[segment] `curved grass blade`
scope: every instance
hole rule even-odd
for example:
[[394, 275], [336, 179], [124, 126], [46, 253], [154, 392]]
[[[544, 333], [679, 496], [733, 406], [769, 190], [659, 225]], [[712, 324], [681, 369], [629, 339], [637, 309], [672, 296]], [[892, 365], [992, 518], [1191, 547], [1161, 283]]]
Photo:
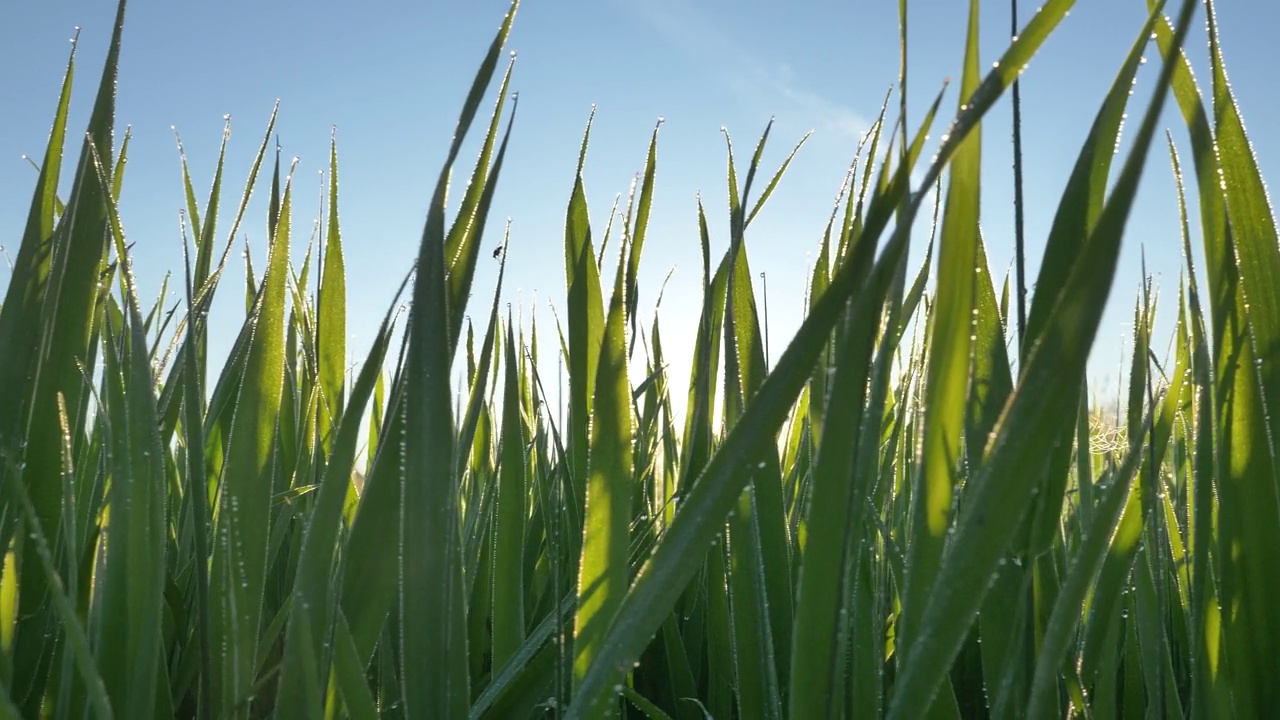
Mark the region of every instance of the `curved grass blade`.
[[[14, 464], [25, 464], [22, 475], [40, 523], [53, 538], [60, 536], [62, 455], [62, 435], [58, 398], [61, 394], [70, 413], [72, 437], [81, 437], [86, 419], [88, 398], [80, 367], [91, 357], [98, 296], [97, 282], [104, 265], [108, 224], [106, 205], [111, 189], [94, 170], [90, 146], [102, 149], [104, 166], [111, 167], [116, 83], [126, 1], [119, 0], [107, 55], [66, 208], [48, 236], [40, 237], [47, 222], [56, 162], [50, 163], [45, 186], [36, 188], [41, 208], [35, 228], [29, 222], [23, 245], [30, 237], [33, 244], [19, 270], [28, 277], [14, 276], [9, 292], [36, 302], [5, 303], [0, 325], [0, 339], [4, 340], [3, 366], [18, 373], [6, 381], [0, 403], [0, 452]], [[14, 674], [11, 687], [27, 715], [37, 715], [49, 679], [41, 674], [41, 658], [58, 632], [56, 615], [46, 601], [47, 577], [33, 570], [20, 580], [19, 607], [24, 608], [16, 623], [11, 657]], [[40, 567], [34, 544], [27, 544], [21, 567]], [[47, 242], [48, 272], [43, 271], [45, 251], [34, 244]]]
[[[1206, 1], [1212, 74], [1215, 149], [1239, 284], [1237, 299], [1244, 319], [1244, 340], [1227, 363], [1218, 362], [1219, 373], [1234, 376], [1233, 389], [1219, 400], [1227, 404], [1218, 411], [1232, 416], [1223, 423], [1219, 458], [1228, 457], [1218, 484], [1222, 607], [1232, 609], [1224, 614], [1224, 631], [1229, 652], [1235, 712], [1243, 717], [1264, 712], [1280, 703], [1280, 687], [1273, 681], [1280, 653], [1280, 621], [1272, 610], [1280, 600], [1280, 555], [1269, 550], [1280, 545], [1280, 479], [1280, 442], [1275, 425], [1280, 406], [1280, 296], [1275, 279], [1280, 273], [1280, 248], [1273, 209], [1229, 84], [1219, 40], [1215, 4]], [[1219, 337], [1219, 342], [1235, 343], [1235, 329], [1226, 329], [1227, 338]]]
[[[400, 523], [402, 450], [405, 431], [406, 376], [402, 373], [392, 382], [379, 448], [369, 472], [347, 545], [348, 561], [343, 580], [342, 603], [359, 656], [366, 659], [372, 656], [389, 611], [398, 594], [397, 556], [387, 551], [386, 537], [391, 525]], [[459, 117], [453, 143], [439, 179], [428, 217], [432, 224], [431, 232], [444, 235], [443, 203], [447, 180], [466, 134], [472, 124], [486, 88], [492, 79], [499, 55], [508, 35], [518, 4], [518, 0], [512, 3], [474, 80]], [[449, 343], [448, 356], [452, 357], [457, 344]], [[447, 409], [449, 401], [446, 390], [441, 401]], [[447, 342], [451, 335], [442, 335]]]
[[510, 30], [519, 1], [514, 0], [475, 79], [459, 121], [454, 141], [430, 202], [417, 263], [405, 361], [404, 433], [411, 440], [405, 444], [400, 471], [399, 544], [399, 628], [402, 650], [399, 682], [406, 714], [411, 717], [463, 717], [471, 700], [467, 640], [467, 627], [454, 447], [456, 430], [451, 411], [450, 369], [457, 336], [451, 327], [449, 300], [449, 268], [446, 264], [445, 205], [449, 174]]
[[[987, 581], [1012, 537], [1034, 486], [1019, 481], [1043, 466], [1043, 449], [1036, 441], [1063, 416], [1074, 417], [1077, 400], [1075, 388], [1057, 379], [1082, 372], [1111, 284], [1123, 232], [1169, 84], [1174, 64], [1166, 61], [1129, 157], [1099, 220], [1079, 256], [1045, 332], [1032, 353], [1020, 383], [1002, 415], [996, 435], [987, 446], [985, 462], [966, 488], [966, 501], [920, 620], [921, 633], [915, 641], [898, 681], [889, 718], [917, 717], [926, 709], [960, 647], [986, 591]], [[1195, 4], [1187, 0], [1180, 13], [1175, 45], [1182, 44]]]

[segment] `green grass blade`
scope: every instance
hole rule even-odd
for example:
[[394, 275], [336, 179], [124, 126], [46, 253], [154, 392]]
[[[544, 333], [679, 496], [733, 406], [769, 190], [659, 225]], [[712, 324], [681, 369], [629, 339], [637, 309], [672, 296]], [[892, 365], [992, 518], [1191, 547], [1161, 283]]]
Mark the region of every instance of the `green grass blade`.
[[633, 349], [636, 332], [638, 301], [638, 271], [640, 258], [647, 232], [653, 196], [656, 168], [656, 150], [658, 131], [662, 123], [661, 117], [652, 134], [642, 176], [640, 198], [635, 214], [634, 226], [630, 233], [629, 252], [626, 271], [626, 311], [630, 326], [632, 341], [629, 350]]
[[408, 717], [462, 717], [470, 704], [466, 611], [462, 562], [458, 488], [454, 468], [455, 429], [451, 408], [450, 367], [457, 337], [450, 324], [448, 267], [446, 263], [445, 202], [449, 174], [495, 68], [498, 56], [507, 38], [519, 0], [514, 0], [477, 74], [459, 119], [455, 138], [431, 200], [420, 248], [407, 341], [404, 432], [417, 441], [405, 445], [400, 469], [399, 576], [399, 620], [402, 645], [415, 651], [402, 653], [399, 683]]
[[344, 413], [344, 380], [346, 369], [346, 303], [345, 268], [338, 214], [338, 171], [336, 137], [331, 139], [328, 190], [328, 214], [320, 282], [318, 291], [317, 308], [318, 383], [321, 393], [321, 400], [317, 431], [325, 448], [329, 448], [328, 431]]
[[213, 693], [224, 711], [234, 708], [252, 694], [264, 597], [275, 441], [284, 377], [284, 329], [291, 219], [290, 185], [287, 180], [263, 279], [248, 325], [253, 326], [243, 372], [235, 399], [216, 518], [211, 575], [211, 597], [216, 599], [211, 614], [212, 644], [223, 651], [212, 677]]
[[[98, 571], [102, 580], [99, 610], [102, 618], [112, 618], [98, 626], [99, 638], [96, 654], [109, 694], [116, 699], [113, 705], [130, 717], [146, 717], [155, 709], [158, 668], [163, 656], [161, 644], [161, 598], [164, 584], [166, 540], [165, 450], [161, 442], [149, 354], [123, 231], [114, 200], [106, 196], [106, 206], [125, 291], [126, 313], [118, 350], [109, 326], [105, 343], [106, 412], [109, 422], [112, 468], [110, 496], [110, 520], [106, 532], [106, 552]], [[98, 180], [104, 187], [110, 184], [96, 146], [89, 144]]]
[[622, 601], [628, 585], [628, 549], [630, 534], [633, 437], [630, 388], [627, 375], [625, 317], [626, 247], [620, 254], [613, 291], [603, 331], [591, 417], [591, 443], [577, 588], [578, 608], [575, 616], [573, 649], [575, 686], [581, 681], [602, 647], [607, 630]]
[[[778, 363], [681, 504], [681, 509], [631, 587], [588, 674], [583, 678], [567, 718], [594, 717], [610, 700], [610, 690], [626, 668], [630, 667], [701, 563], [701, 550], [709, 545], [740, 494], [747, 477], [743, 472], [747, 457], [752, 457], [764, 438], [772, 438], [810, 375], [814, 363], [849, 298], [857, 289], [851, 267], [844, 267], [833, 280], [831, 288], [815, 306]], [[872, 276], [872, 287], [887, 288], [891, 273], [905, 248], [907, 233], [903, 226], [895, 235]], [[882, 231], [891, 212], [878, 211], [868, 226], [874, 234]], [[894, 181], [901, 188], [909, 168], [903, 168]], [[860, 297], [872, 296], [875, 290], [867, 290]]]
[[[988, 445], [985, 461], [966, 489], [966, 501], [919, 623], [927, 632], [917, 638], [898, 682], [889, 718], [917, 717], [926, 709], [962, 643], [1000, 557], [1014, 533], [1034, 487], [1019, 481], [1043, 462], [1043, 450], [1036, 441], [1063, 416], [1074, 417], [1077, 399], [1073, 388], [1058, 379], [1082, 372], [1111, 284], [1123, 232], [1168, 87], [1174, 64], [1165, 63], [1132, 151], [1099, 220], [1077, 260], [1061, 299], [1041, 340], [1029, 359], [1019, 387], [1004, 410], [997, 433]], [[1175, 45], [1182, 43], [1195, 5], [1186, 1], [1181, 11]]]
[[[391, 337], [389, 315], [383, 322], [352, 390], [350, 403], [339, 419], [330, 454], [302, 540], [293, 588], [293, 607], [306, 609], [290, 619], [286, 641], [278, 711], [280, 717], [306, 717], [318, 697], [304, 697], [307, 690], [325, 687], [325, 676], [306, 678], [308, 658], [325, 660], [321, 642], [332, 634], [332, 624], [336, 616], [330, 602], [335, 555], [340, 547], [341, 515], [353, 468], [363, 413], [379, 376]], [[304, 634], [299, 626], [305, 623], [310, 625]]]
[[505, 371], [499, 465], [497, 483], [497, 507], [494, 513], [494, 577], [492, 623], [492, 665], [499, 668], [512, 657], [523, 641], [526, 623], [524, 603], [523, 550], [526, 516], [525, 499], [527, 495], [526, 477], [525, 439], [521, 415], [520, 391], [514, 330], [509, 316], [505, 349]]
[[[1280, 458], [1280, 440], [1272, 427], [1275, 413], [1280, 412], [1280, 296], [1274, 281], [1280, 271], [1280, 254], [1274, 213], [1228, 80], [1218, 35], [1215, 2], [1206, 2], [1211, 58], [1215, 148], [1239, 279], [1238, 302], [1242, 300], [1246, 339], [1230, 362], [1218, 364], [1219, 373], [1233, 375], [1233, 391], [1224, 398], [1229, 419], [1224, 418], [1219, 455], [1227, 458], [1218, 486], [1221, 517], [1219, 539], [1222, 568], [1222, 608], [1231, 608], [1224, 618], [1236, 713], [1245, 716], [1264, 712], [1280, 703], [1280, 689], [1273, 680], [1280, 652], [1280, 621], [1272, 610], [1280, 599], [1280, 557], [1269, 549], [1280, 546], [1280, 505], [1275, 500], [1280, 489], [1276, 474]], [[1219, 342], [1232, 342], [1236, 331], [1228, 328]]]
[[[25, 331], [30, 334], [5, 336], [5, 352], [21, 353], [3, 364], [17, 373], [5, 387], [0, 418], [0, 445], [6, 457], [25, 464], [24, 478], [40, 523], [53, 538], [60, 535], [62, 450], [58, 397], [61, 393], [70, 412], [72, 436], [77, 438], [84, 428], [87, 398], [79, 364], [88, 361], [94, 327], [98, 277], [103, 267], [107, 226], [106, 202], [111, 191], [94, 169], [89, 147], [96, 146], [104, 153], [103, 164], [110, 167], [115, 105], [115, 91], [126, 4], [123, 0], [118, 4], [112, 36], [67, 205], [50, 235], [37, 240], [49, 244], [49, 271], [42, 282], [40, 269], [20, 283], [10, 286], [21, 294], [42, 290], [39, 306], [5, 305], [4, 313], [14, 324], [0, 332]], [[34, 716], [44, 695], [46, 678], [37, 676], [46, 644], [56, 633], [53, 609], [46, 604], [46, 576], [33, 570], [20, 581], [20, 607], [25, 608], [15, 628], [12, 660], [15, 673], [11, 686], [24, 703], [23, 712]], [[33, 545], [27, 545], [22, 565], [33, 569], [41, 566]], [[32, 326], [12, 313], [38, 317], [38, 325]], [[29, 355], [20, 349], [9, 350], [20, 344], [36, 350]], [[29, 256], [28, 263], [43, 264], [35, 256]], [[52, 192], [47, 186], [37, 192]]]
[[[950, 178], [941, 230], [935, 312], [926, 381], [922, 455], [912, 490], [913, 515], [907, 561], [907, 579], [896, 637], [904, 652], [899, 657], [899, 671], [912, 664], [915, 644], [928, 629], [921, 625], [921, 616], [936, 577], [951, 523], [953, 491], [959, 480], [973, 328], [974, 307], [977, 294], [974, 269], [978, 259], [978, 244], [981, 150], [980, 130], [976, 127], [957, 149], [950, 165]], [[968, 33], [959, 103], [962, 111], [978, 86], [978, 2], [970, 1]]]
[[568, 318], [569, 430], [570, 475], [574, 488], [573, 504], [582, 508], [588, 469], [589, 445], [589, 426], [605, 319], [598, 272], [592, 242], [582, 171], [594, 113], [594, 108], [583, 137], [577, 172], [566, 216], [565, 256]]

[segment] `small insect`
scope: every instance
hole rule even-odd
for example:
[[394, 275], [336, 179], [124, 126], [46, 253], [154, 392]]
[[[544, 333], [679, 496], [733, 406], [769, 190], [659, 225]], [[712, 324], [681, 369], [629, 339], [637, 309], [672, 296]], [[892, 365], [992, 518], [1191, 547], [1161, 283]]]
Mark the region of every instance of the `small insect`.
[[492, 252], [492, 256], [495, 260], [500, 257], [503, 251], [503, 245], [498, 245], [500, 246], [495, 247]]

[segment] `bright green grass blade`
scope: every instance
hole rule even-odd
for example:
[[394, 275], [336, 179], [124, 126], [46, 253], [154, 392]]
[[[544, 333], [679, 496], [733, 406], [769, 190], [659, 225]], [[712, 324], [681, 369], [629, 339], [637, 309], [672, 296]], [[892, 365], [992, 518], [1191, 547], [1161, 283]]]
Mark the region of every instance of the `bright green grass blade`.
[[662, 123], [661, 117], [652, 134], [642, 176], [640, 198], [635, 214], [634, 226], [630, 233], [629, 254], [626, 270], [626, 311], [630, 326], [632, 341], [629, 351], [633, 349], [636, 332], [638, 301], [638, 271], [640, 257], [646, 237], [652, 202], [656, 169], [656, 147], [658, 131]]
[[[211, 276], [214, 245], [218, 214], [221, 206], [221, 192], [227, 145], [230, 135], [230, 118], [224, 121], [224, 130], [214, 175], [205, 207], [205, 214], [197, 236], [196, 289], [202, 289]], [[243, 202], [233, 223], [237, 226], [244, 210]], [[257, 164], [255, 161], [254, 172], [246, 186], [246, 193], [252, 186]], [[264, 136], [264, 142], [260, 148], [259, 159], [265, 150], [266, 141]], [[274, 122], [275, 110], [273, 110], [272, 123]]]
[[17, 380], [25, 376], [37, 349], [32, 343], [16, 341], [21, 337], [35, 337], [39, 331], [39, 305], [47, 283], [52, 249], [50, 242], [55, 227], [57, 190], [65, 141], [67, 118], [74, 75], [76, 44], [73, 43], [54, 116], [48, 144], [41, 165], [24, 232], [0, 314], [0, 374], [0, 419], [0, 447], [7, 451], [19, 429], [22, 393], [17, 390], [23, 386]]
[[518, 105], [518, 94], [512, 96], [512, 111], [508, 119], [507, 127], [492, 166], [489, 165], [497, 135], [515, 59], [514, 53], [501, 82], [495, 106], [481, 152], [474, 169], [461, 205], [446, 240], [446, 256], [450, 286], [449, 290], [451, 345], [456, 347], [480, 252], [480, 247], [492, 200], [502, 168]]
[[[1272, 610], [1280, 600], [1280, 556], [1272, 550], [1280, 545], [1280, 505], [1275, 501], [1280, 488], [1275, 472], [1280, 459], [1280, 439], [1270, 427], [1280, 407], [1280, 296], [1274, 279], [1280, 271], [1280, 255], [1274, 213], [1227, 78], [1218, 36], [1215, 3], [1206, 2], [1212, 74], [1215, 149], [1239, 280], [1237, 302], [1242, 301], [1245, 341], [1227, 362], [1218, 363], [1219, 376], [1233, 375], [1233, 388], [1219, 412], [1232, 416], [1222, 420], [1219, 457], [1225, 461], [1218, 484], [1222, 607], [1227, 611], [1224, 620], [1236, 713], [1245, 717], [1266, 712], [1280, 703], [1280, 689], [1273, 680], [1280, 661], [1280, 620]], [[1233, 343], [1236, 330], [1226, 329], [1219, 343]]]
[[686, 419], [681, 448], [678, 492], [684, 492], [691, 486], [711, 455], [713, 436], [712, 405], [719, 361], [720, 337], [725, 307], [728, 270], [727, 259], [719, 265], [713, 278], [710, 269], [709, 246], [710, 241], [704, 209], [699, 199], [698, 206], [698, 218], [703, 261], [703, 305], [695, 342], [688, 396]]
[[[71, 410], [72, 437], [79, 437], [85, 422], [87, 397], [80, 366], [90, 356], [89, 341], [93, 333], [98, 276], [104, 262], [107, 215], [105, 204], [111, 188], [102, 183], [92, 164], [89, 149], [92, 144], [103, 150], [105, 165], [110, 166], [118, 63], [126, 1], [118, 4], [111, 41], [67, 205], [50, 235], [32, 240], [49, 244], [49, 271], [45, 276], [39, 248], [33, 248], [22, 272], [31, 274], [10, 285], [19, 298], [41, 293], [39, 304], [6, 303], [4, 313], [13, 324], [3, 330], [5, 353], [19, 353], [2, 361], [13, 375], [5, 386], [0, 422], [0, 447], [13, 464], [25, 463], [23, 476], [41, 526], [53, 537], [60, 535], [62, 438], [57, 397], [60, 393]], [[53, 610], [46, 602], [46, 577], [38, 571], [34, 544], [26, 545], [22, 566], [34, 569], [20, 579], [20, 614], [15, 633], [12, 660], [15, 673], [11, 687], [24, 704], [24, 714], [35, 715], [43, 696], [47, 678], [37, 676], [46, 643], [57, 635]], [[36, 349], [30, 355], [16, 345]], [[41, 194], [53, 191], [47, 187], [36, 190]], [[38, 325], [27, 324], [38, 317]]]
[[[276, 115], [274, 110], [246, 182], [244, 193], [218, 267], [211, 272], [209, 268], [212, 256], [213, 233], [221, 190], [222, 170], [229, 127], [224, 128], [223, 146], [220, 154], [218, 167], [201, 229], [205, 237], [196, 237], [196, 250], [197, 256], [194, 310], [189, 309], [185, 322], [189, 325], [188, 331], [196, 334], [195, 348], [201, 388], [206, 387], [207, 330], [205, 321], [236, 233], [245, 212], [273, 131]], [[162, 387], [158, 405], [162, 419], [161, 437], [166, 443], [170, 439], [178, 420], [181, 403], [186, 384], [178, 379], [179, 368], [184, 365], [183, 354], [187, 352], [185, 344], [178, 349], [178, 355]], [[210, 258], [205, 261], [202, 281], [199, 255], [203, 252]]]
[[[73, 42], [43, 161], [38, 169], [38, 177], [16, 261], [12, 267], [4, 302], [0, 307], [0, 458], [15, 459], [21, 444], [24, 403], [33, 390], [24, 380], [36, 359], [38, 347], [31, 342], [20, 342], [19, 338], [37, 337], [40, 331], [39, 308], [48, 280], [52, 237], [57, 216], [60, 212], [57, 191], [66, 132], [67, 116], [74, 73], [76, 44]], [[8, 553], [18, 517], [0, 512], [0, 552]], [[15, 596], [19, 587], [15, 561], [4, 562], [5, 575]], [[9, 633], [3, 646], [6, 652], [11, 649], [13, 626], [5, 624], [4, 631]], [[7, 685], [11, 673], [0, 671], [0, 684]], [[0, 470], [0, 474], [9, 473], [7, 463]]]
[[594, 113], [594, 108], [584, 133], [573, 189], [566, 215], [565, 257], [568, 318], [569, 428], [570, 477], [574, 487], [573, 504], [582, 508], [588, 469], [589, 428], [599, 356], [605, 320], [598, 272], [592, 242], [582, 171]]
[[234, 400], [235, 410], [227, 443], [215, 526], [211, 576], [211, 643], [223, 652], [211, 678], [213, 694], [224, 712], [237, 706], [252, 694], [268, 561], [267, 550], [276, 432], [284, 375], [284, 328], [291, 208], [290, 185], [287, 180], [261, 289], [247, 324], [253, 327], [240, 384]]
[[[977, 249], [979, 256], [976, 266], [976, 299], [974, 324], [972, 373], [968, 390], [965, 429], [965, 455], [970, 467], [980, 462], [987, 438], [997, 425], [1000, 413], [1014, 389], [1004, 329], [996, 306], [997, 302], [984, 246], [980, 241]], [[1014, 704], [1006, 696], [1007, 692], [1021, 693], [1021, 683], [1004, 682], [1002, 670], [1019, 673], [1030, 657], [1025, 655], [1025, 643], [1017, 643], [1027, 630], [1027, 593], [1021, 591], [1024, 575], [1031, 570], [1020, 562], [1002, 564], [998, 571], [1000, 575], [984, 602], [979, 617], [982, 671], [989, 700], [985, 703], [995, 717], [1009, 717], [999, 710], [1014, 710]], [[1019, 696], [1017, 706], [1025, 703], [1025, 697]]]
[[[978, 244], [981, 150], [981, 132], [976, 126], [956, 151], [950, 166], [950, 178], [941, 231], [935, 313], [926, 380], [922, 456], [912, 488], [913, 513], [907, 561], [907, 579], [896, 636], [904, 653], [899, 656], [899, 672], [912, 664], [915, 644], [929, 630], [920, 623], [926, 600], [935, 582], [951, 523], [953, 492], [959, 480], [976, 293], [974, 268], [978, 260]], [[968, 33], [960, 94], [961, 111], [978, 86], [978, 2], [970, 1]]]
[[[332, 634], [335, 615], [331, 602], [335, 554], [340, 550], [341, 515], [355, 458], [363, 413], [379, 376], [391, 338], [389, 315], [383, 322], [352, 390], [350, 403], [339, 419], [332, 445], [332, 449], [302, 541], [293, 588], [293, 606], [304, 610], [289, 620], [278, 708], [279, 717], [307, 717], [320, 698], [306, 695], [326, 685], [323, 665], [309, 665], [308, 658], [326, 662], [327, 656], [321, 643]], [[322, 673], [314, 677], [307, 677], [309, 670]], [[309, 625], [303, 633], [302, 624]]]
[[[811, 132], [804, 135], [774, 174], [747, 216], [744, 224], [744, 228], [750, 225], [752, 221], [761, 210], [775, 189], [797, 153], [811, 135]], [[754, 167], [759, 161], [760, 150], [758, 148], [756, 157], [753, 163], [753, 174]], [[764, 139], [762, 137], [760, 148], [763, 148]]]
[[21, 511], [35, 556], [43, 573], [52, 608], [61, 623], [76, 668], [84, 685], [95, 717], [99, 720], [109, 720], [114, 716], [105, 684], [95, 664], [89, 641], [71, 600], [67, 595], [61, 578], [57, 571], [54, 557], [28, 491], [22, 482], [21, 471], [10, 463], [6, 474], [8, 490]]
[[[1243, 227], [1237, 232], [1228, 188], [1244, 208], [1258, 202], [1252, 157], [1226, 81], [1216, 37], [1216, 27], [1211, 23], [1211, 60], [1214, 67], [1215, 124], [1220, 137], [1215, 139], [1187, 60], [1172, 43], [1167, 25], [1156, 26], [1161, 53], [1179, 63], [1173, 87], [1191, 139], [1204, 241], [1215, 359], [1214, 388], [1202, 386], [1201, 395], [1213, 398], [1215, 419], [1212, 425], [1217, 458], [1210, 455], [1203, 430], [1199, 452], [1197, 496], [1211, 497], [1207, 478], [1215, 477], [1220, 520], [1213, 541], [1219, 555], [1220, 586], [1212, 582], [1202, 586], [1210, 598], [1220, 588], [1220, 602], [1199, 601], [1196, 613], [1201, 636], [1197, 649], [1202, 693], [1193, 704], [1193, 713], [1200, 714], [1232, 704], [1236, 712], [1246, 715], [1257, 711], [1257, 692], [1274, 693], [1273, 687], [1260, 685], [1256, 656], [1259, 641], [1271, 620], [1264, 618], [1251, 637], [1240, 618], [1258, 611], [1262, 598], [1273, 595], [1272, 585], [1265, 581], [1255, 587], [1252, 597], [1240, 595], [1241, 576], [1269, 577], [1266, 558], [1248, 551], [1276, 531], [1266, 518], [1275, 512], [1274, 504], [1249, 500], [1261, 488], [1274, 487], [1272, 453], [1260, 453], [1249, 449], [1268, 446], [1263, 394], [1253, 354], [1258, 346], [1247, 334], [1253, 307], [1245, 302], [1243, 273], [1260, 269], [1240, 260], [1253, 256], [1265, 267], [1274, 249], [1238, 249], [1237, 233], [1253, 244], [1275, 231], [1272, 214], [1238, 218]], [[1213, 523], [1206, 504], [1200, 526], [1208, 533]], [[1234, 149], [1224, 155], [1219, 145], [1224, 142]], [[1208, 558], [1209, 547], [1203, 547], [1197, 558]], [[1232, 181], [1226, 181], [1229, 163]], [[1264, 295], [1263, 309], [1271, 304]]]
[[337, 420], [344, 415], [344, 378], [346, 370], [346, 305], [345, 268], [338, 214], [338, 171], [336, 137], [331, 137], [328, 189], [328, 214], [320, 282], [318, 290], [317, 309], [318, 383], [321, 395], [317, 429], [323, 447], [330, 448], [329, 431]]
[[[630, 387], [627, 377], [625, 318], [626, 247], [620, 254], [613, 291], [603, 331], [591, 415], [591, 442], [577, 588], [578, 608], [575, 616], [573, 650], [575, 687], [579, 683], [600, 651], [608, 628], [621, 603], [628, 585], [627, 557], [630, 533], [633, 438]], [[580, 193], [580, 177], [574, 195]], [[589, 238], [585, 246], [589, 252]]]
[[[1079, 256], [1046, 331], [1029, 358], [1022, 381], [1003, 412], [996, 434], [988, 444], [985, 461], [966, 487], [966, 499], [919, 624], [926, 631], [915, 640], [898, 682], [889, 718], [917, 717], [926, 709], [962, 643], [1000, 557], [1011, 538], [1035, 486], [1019, 481], [1028, 475], [1019, 469], [1039, 470], [1045, 457], [1038, 441], [1061, 416], [1074, 417], [1077, 400], [1073, 387], [1058, 380], [1082, 372], [1109, 292], [1124, 228], [1167, 89], [1174, 64], [1165, 63], [1130, 155], [1101, 216]], [[1180, 16], [1175, 45], [1184, 38], [1195, 3], [1185, 2]]]
[[497, 482], [497, 507], [494, 513], [494, 576], [492, 622], [492, 665], [499, 668], [512, 657], [523, 641], [526, 624], [523, 598], [524, 582], [522, 562], [526, 515], [525, 500], [527, 495], [526, 482], [525, 439], [522, 422], [518, 371], [514, 332], [509, 314], [505, 352], [505, 371], [500, 448], [500, 461]]

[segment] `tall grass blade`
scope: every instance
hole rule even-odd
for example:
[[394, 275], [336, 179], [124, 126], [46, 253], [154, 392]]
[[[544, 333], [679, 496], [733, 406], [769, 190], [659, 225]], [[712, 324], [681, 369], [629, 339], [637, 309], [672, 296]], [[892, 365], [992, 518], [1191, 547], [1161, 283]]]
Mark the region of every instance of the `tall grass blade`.
[[[1007, 404], [995, 435], [988, 444], [984, 464], [966, 488], [966, 500], [920, 621], [921, 632], [909, 652], [909, 660], [899, 678], [889, 713], [890, 718], [917, 717], [927, 708], [962, 643], [987, 587], [987, 583], [1031, 498], [1032, 485], [1013, 481], [1040, 470], [1045, 456], [1037, 441], [1064, 414], [1073, 418], [1077, 401], [1073, 388], [1057, 379], [1082, 372], [1111, 284], [1123, 232], [1174, 66], [1166, 61], [1131, 153], [1099, 220], [1079, 256], [1045, 332], [1028, 361], [1017, 390]], [[1195, 4], [1185, 2], [1180, 17], [1174, 45], [1181, 45]]]

